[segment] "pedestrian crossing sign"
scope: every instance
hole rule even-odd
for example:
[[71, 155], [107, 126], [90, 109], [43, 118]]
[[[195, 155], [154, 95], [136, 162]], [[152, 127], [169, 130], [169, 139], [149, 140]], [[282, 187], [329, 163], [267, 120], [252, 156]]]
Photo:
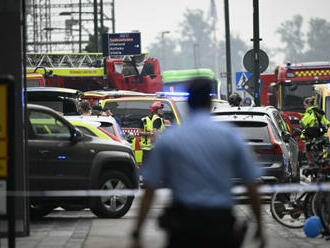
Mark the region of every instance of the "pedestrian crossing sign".
[[236, 90], [241, 90], [245, 89], [243, 87], [251, 76], [252, 76], [252, 74], [248, 72], [236, 72]]

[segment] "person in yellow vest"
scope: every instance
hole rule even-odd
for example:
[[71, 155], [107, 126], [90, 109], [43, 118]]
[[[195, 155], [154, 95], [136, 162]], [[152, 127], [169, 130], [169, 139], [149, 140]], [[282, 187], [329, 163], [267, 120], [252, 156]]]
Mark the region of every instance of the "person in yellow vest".
[[163, 117], [163, 110], [164, 106], [163, 103], [159, 102], [153, 102], [150, 107], [150, 114], [147, 116], [142, 118], [141, 121], [141, 127], [142, 131], [140, 132], [141, 138], [140, 146], [143, 151], [143, 162], [145, 161], [148, 156], [149, 152], [152, 150], [154, 141], [155, 139], [165, 128]]
[[323, 136], [321, 135], [328, 136], [328, 129], [330, 126], [330, 122], [326, 119], [325, 114], [320, 108], [319, 110], [319, 106], [315, 105], [315, 98], [313, 97], [309, 97], [304, 100], [304, 105], [306, 109], [306, 110], [302, 119], [301, 118], [302, 132], [301, 138], [305, 140], [308, 139]]

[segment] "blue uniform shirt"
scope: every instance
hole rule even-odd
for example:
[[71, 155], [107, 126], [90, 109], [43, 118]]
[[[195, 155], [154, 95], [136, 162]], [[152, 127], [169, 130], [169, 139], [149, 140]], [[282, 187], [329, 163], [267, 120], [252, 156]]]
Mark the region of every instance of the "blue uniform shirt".
[[162, 186], [172, 190], [173, 199], [178, 201], [188, 206], [205, 207], [214, 207], [231, 208], [233, 204], [231, 192], [232, 182], [232, 178], [237, 177], [242, 179], [243, 183], [247, 184], [255, 181], [256, 177], [260, 176], [260, 170], [251, 158], [246, 146], [243, 142], [242, 138], [234, 131], [231, 125], [224, 123], [211, 121], [209, 112], [205, 111], [197, 111], [192, 113], [190, 118], [183, 122], [181, 126], [169, 128], [163, 132], [161, 137], [157, 142], [146, 163], [142, 169], [142, 174], [145, 182], [157, 187]]

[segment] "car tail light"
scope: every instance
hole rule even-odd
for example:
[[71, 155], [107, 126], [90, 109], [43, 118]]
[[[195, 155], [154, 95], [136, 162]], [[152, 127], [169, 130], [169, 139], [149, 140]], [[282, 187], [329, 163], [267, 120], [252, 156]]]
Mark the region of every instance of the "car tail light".
[[274, 137], [273, 133], [269, 125], [268, 124], [268, 128], [270, 136], [271, 142], [273, 146], [271, 149], [263, 149], [257, 150], [254, 152], [261, 154], [283, 154], [280, 144], [277, 142], [276, 141]]
[[113, 135], [111, 134], [107, 131], [100, 127], [98, 127], [98, 129], [106, 134], [114, 140], [121, 143], [120, 139], [119, 139]]

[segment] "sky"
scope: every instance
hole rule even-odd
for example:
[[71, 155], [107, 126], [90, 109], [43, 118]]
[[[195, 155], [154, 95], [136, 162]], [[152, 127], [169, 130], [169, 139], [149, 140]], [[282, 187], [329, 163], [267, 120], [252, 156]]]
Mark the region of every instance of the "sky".
[[[210, 0], [115, 0], [116, 33], [129, 32], [136, 30], [140, 30], [142, 39], [142, 50], [147, 52], [147, 47], [151, 44], [160, 33], [164, 31], [170, 31], [170, 33], [165, 35], [173, 39], [178, 32], [180, 24], [183, 20], [183, 14], [186, 9], [201, 9], [208, 15], [210, 7]], [[307, 29], [309, 20], [316, 17], [325, 19], [330, 22], [330, 0], [259, 0], [259, 15], [260, 25], [261, 49], [266, 46], [270, 48], [281, 47], [280, 36], [274, 32], [285, 20], [290, 20], [297, 14], [304, 16], [304, 29]], [[250, 40], [253, 35], [253, 0], [229, 0], [230, 26], [230, 31], [232, 35], [237, 35], [248, 44], [253, 45]], [[224, 40], [225, 35], [224, 10], [223, 0], [215, 0], [218, 19], [217, 29], [219, 39]]]

